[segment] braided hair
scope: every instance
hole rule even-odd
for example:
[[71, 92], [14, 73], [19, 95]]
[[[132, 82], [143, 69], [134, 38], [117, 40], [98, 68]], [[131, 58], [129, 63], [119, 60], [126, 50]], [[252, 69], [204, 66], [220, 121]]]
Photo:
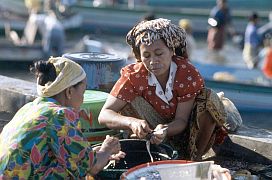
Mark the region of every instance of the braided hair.
[[169, 20], [167, 19], [160, 18], [158, 19], [147, 21], [142, 21], [133, 27], [128, 33], [126, 37], [126, 41], [131, 47], [133, 51], [134, 55], [138, 62], [140, 62], [140, 51], [139, 46], [142, 44], [150, 45], [156, 40], [161, 39], [165, 42], [166, 46], [174, 51], [175, 55], [179, 56], [188, 57], [186, 50], [186, 34], [185, 30], [174, 24]]

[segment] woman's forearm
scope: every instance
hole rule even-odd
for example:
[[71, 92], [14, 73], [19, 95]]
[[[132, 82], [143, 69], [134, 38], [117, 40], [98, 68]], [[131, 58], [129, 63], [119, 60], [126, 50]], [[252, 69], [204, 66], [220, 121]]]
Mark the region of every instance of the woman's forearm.
[[100, 114], [98, 118], [99, 123], [102, 124], [106, 125], [108, 128], [113, 129], [130, 129], [131, 122], [135, 119], [135, 118], [124, 116], [120, 114], [115, 112], [115, 111], [108, 109], [104, 109]]
[[168, 124], [167, 134], [168, 138], [169, 136], [173, 136], [179, 134], [183, 132], [187, 126], [187, 122], [183, 120], [178, 120], [180, 121], [174, 121]]
[[95, 164], [91, 169], [91, 175], [95, 175], [101, 171], [107, 164], [111, 155], [111, 153], [109, 152], [102, 151], [98, 151], [96, 154], [96, 156], [97, 160]]

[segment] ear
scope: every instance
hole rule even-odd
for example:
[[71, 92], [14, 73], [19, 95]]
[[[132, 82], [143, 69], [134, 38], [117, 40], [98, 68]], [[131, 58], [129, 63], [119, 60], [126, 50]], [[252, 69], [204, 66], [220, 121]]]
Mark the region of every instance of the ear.
[[65, 96], [69, 101], [71, 99], [72, 95], [72, 89], [73, 88], [69, 87], [65, 89]]

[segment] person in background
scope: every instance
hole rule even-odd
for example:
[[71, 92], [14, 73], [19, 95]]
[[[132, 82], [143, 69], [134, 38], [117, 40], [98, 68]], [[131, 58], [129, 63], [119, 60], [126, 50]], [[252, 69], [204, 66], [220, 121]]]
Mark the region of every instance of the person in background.
[[83, 100], [83, 95], [86, 88], [86, 74], [82, 67], [76, 63], [68, 59], [60, 57], [51, 58], [47, 61], [37, 61], [32, 69], [35, 72], [37, 80], [37, 92], [39, 97], [23, 106], [15, 115], [11, 121], [4, 127], [0, 135], [0, 179], [79, 179], [83, 178], [88, 174], [95, 175], [112, 159], [120, 159], [126, 155], [120, 151], [120, 144], [117, 138], [107, 136], [101, 146], [94, 150], [89, 142], [84, 137], [78, 125], [79, 119], [79, 110]]
[[231, 15], [230, 10], [227, 4], [227, 0], [216, 0], [217, 5], [211, 10], [209, 20], [208, 18], [208, 23], [210, 26], [208, 30], [207, 41], [209, 50], [218, 51], [219, 51], [223, 48], [226, 34], [226, 32], [228, 32], [232, 35], [236, 34], [235, 33], [234, 30], [231, 25]]
[[246, 28], [245, 33], [243, 53], [243, 58], [246, 64], [249, 69], [256, 68], [258, 63], [258, 55], [259, 49], [262, 43], [261, 37], [259, 36], [257, 32], [258, 28], [258, 24], [259, 18], [257, 13], [255, 12], [253, 12], [249, 17], [249, 21]]
[[260, 35], [263, 39], [264, 38], [266, 34], [272, 34], [272, 11], [271, 11], [268, 16], [268, 22], [262, 26], [258, 28], [257, 33], [258, 31], [259, 37]]
[[179, 22], [179, 26], [185, 30], [186, 34], [186, 44], [187, 42], [186, 47], [187, 53], [190, 59], [192, 57], [192, 53], [196, 48], [196, 44], [195, 40], [193, 36], [192, 26], [190, 20], [186, 19], [181, 19]]
[[151, 143], [158, 144], [164, 142], [170, 145], [179, 152], [179, 158], [183, 159], [200, 160], [205, 152], [215, 143], [221, 143], [226, 135], [226, 131], [222, 128], [226, 118], [226, 113], [222, 102], [215, 92], [209, 89], [205, 88], [204, 80], [197, 69], [189, 62], [186, 50], [186, 34], [184, 30], [166, 19], [159, 18], [151, 21], [142, 21], [132, 28], [127, 35], [127, 42], [131, 47], [138, 63], [129, 64], [121, 70], [121, 76], [112, 89], [102, 109], [98, 118], [99, 123], [103, 124], [112, 129], [120, 129], [127, 130], [129, 134], [138, 138], [143, 139], [147, 138], [149, 133], [156, 132], [151, 137]]
[[143, 16], [141, 19], [141, 21], [148, 21], [156, 19], [156, 16], [154, 12], [150, 12], [144, 15]]
[[25, 6], [27, 7], [29, 14], [34, 13], [38, 13], [36, 12], [40, 11], [41, 7], [41, 1], [39, 0], [25, 0], [24, 3], [25, 1]]
[[59, 4], [57, 5], [59, 6], [58, 9], [62, 16], [67, 17], [71, 16], [75, 13], [72, 12], [72, 6], [76, 5], [77, 1], [78, 0], [60, 0]]
[[267, 37], [265, 39], [265, 43], [264, 41], [265, 47], [264, 62], [262, 68], [262, 70], [265, 76], [271, 80], [272, 83], [272, 34], [270, 35], [267, 34]]
[[38, 29], [41, 34], [42, 38], [42, 43], [44, 55], [45, 59], [51, 56], [61, 56], [64, 52], [65, 36], [65, 32], [64, 28], [62, 24], [57, 18], [54, 12], [52, 11], [47, 12], [49, 13], [43, 14], [32, 14], [30, 18], [30, 21], [37, 25]]

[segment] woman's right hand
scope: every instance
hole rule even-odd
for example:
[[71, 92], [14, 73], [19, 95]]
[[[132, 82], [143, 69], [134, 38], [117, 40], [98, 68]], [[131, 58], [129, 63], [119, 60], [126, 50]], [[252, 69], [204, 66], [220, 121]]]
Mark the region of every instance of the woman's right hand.
[[121, 151], [121, 146], [118, 138], [114, 137], [109, 137], [111, 136], [107, 135], [105, 140], [103, 142], [99, 151], [109, 152], [112, 156], [112, 154], [116, 154], [119, 153], [120, 149]]
[[110, 160], [120, 160], [120, 159], [125, 157], [126, 154], [125, 153], [121, 151], [121, 146], [118, 138], [114, 137], [109, 137], [111, 136], [107, 135], [101, 146], [95, 148], [97, 161], [93, 167], [91, 169], [91, 174], [94, 175], [96, 174], [104, 168]]
[[133, 133], [134, 134], [139, 138], [141, 139], [145, 138], [148, 133], [152, 132], [152, 131], [149, 126], [147, 122], [144, 120], [136, 119], [138, 120], [132, 120], [129, 126]]

